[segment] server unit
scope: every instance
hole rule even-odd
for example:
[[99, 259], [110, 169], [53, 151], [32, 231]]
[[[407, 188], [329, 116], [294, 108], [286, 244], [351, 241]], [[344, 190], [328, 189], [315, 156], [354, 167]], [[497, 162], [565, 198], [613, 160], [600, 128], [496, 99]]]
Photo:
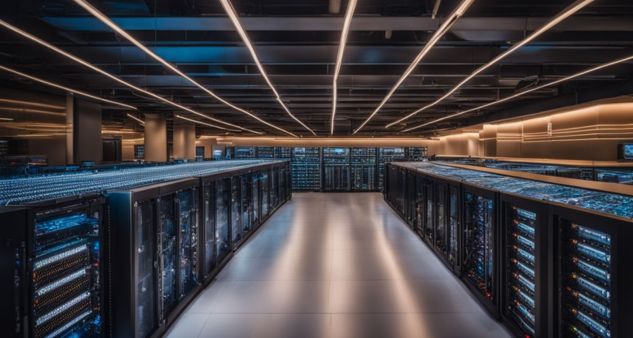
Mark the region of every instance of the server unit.
[[295, 191], [320, 191], [322, 186], [321, 159], [321, 150], [317, 147], [297, 147], [293, 149], [293, 155], [291, 163], [292, 169], [292, 186]]
[[398, 147], [388, 147], [384, 148], [379, 148], [378, 151], [378, 189], [382, 192], [384, 187], [385, 165], [390, 162], [405, 160], [405, 152], [404, 148]]
[[377, 148], [350, 148], [350, 159], [351, 167], [350, 171], [351, 177], [351, 191], [375, 191], [377, 184], [376, 165]]
[[104, 241], [107, 241], [104, 216], [104, 199], [98, 195], [34, 203], [19, 209], [0, 210], [0, 235], [2, 239], [0, 272], [2, 287], [2, 310], [1, 329], [4, 335], [10, 337], [103, 337], [107, 335], [106, 291], [105, 268], [107, 264]]
[[348, 191], [351, 189], [350, 182], [350, 152], [349, 148], [336, 147], [332, 148], [323, 148], [324, 183], [323, 188], [324, 191]]
[[502, 294], [502, 305], [501, 314], [515, 334], [526, 337], [542, 337], [547, 336], [547, 328], [545, 324], [548, 318], [546, 286], [547, 260], [547, 242], [549, 226], [549, 212], [547, 207], [541, 203], [523, 198], [502, 194], [501, 199], [502, 209], [501, 226], [502, 234], [503, 272], [501, 276]]
[[161, 334], [195, 293], [200, 284], [199, 277], [200, 252], [199, 237], [198, 179], [187, 179], [178, 181], [123, 191], [115, 191], [108, 194], [108, 200], [111, 208], [112, 240], [112, 258], [114, 262], [112, 276], [113, 335], [123, 337], [147, 337]]
[[472, 186], [465, 186], [463, 201], [463, 227], [462, 234], [463, 238], [462, 267], [462, 277], [483, 305], [493, 314], [497, 315], [498, 293], [498, 280], [497, 276], [498, 262], [496, 214], [496, 201], [495, 194], [489, 191]]

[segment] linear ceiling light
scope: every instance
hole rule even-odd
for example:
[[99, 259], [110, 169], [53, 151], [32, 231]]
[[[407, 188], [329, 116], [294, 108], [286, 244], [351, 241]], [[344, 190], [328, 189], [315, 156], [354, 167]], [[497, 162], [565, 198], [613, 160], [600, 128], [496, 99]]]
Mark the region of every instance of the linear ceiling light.
[[357, 2], [357, 0], [349, 0], [347, 8], [345, 18], [338, 51], [333, 80], [333, 105], [331, 119], [330, 134], [333, 135], [335, 126], [335, 119], [337, 104], [337, 81], [342, 63], [343, 59], [344, 51], [348, 36], [352, 18], [354, 13]]
[[[0, 70], [2, 70], [11, 73], [20, 77], [26, 78], [39, 83], [62, 90], [64, 91], [82, 96], [106, 103], [112, 104], [118, 106], [128, 109], [137, 110], [136, 107], [119, 102], [103, 98], [96, 96], [74, 89], [67, 87], [38, 78], [34, 76], [26, 74], [22, 72], [0, 65]], [[15, 100], [1, 99], [0, 102], [9, 102]], [[44, 106], [43, 104], [34, 104], [30, 102], [27, 104], [31, 105]], [[26, 100], [21, 102], [15, 102], [21, 104], [26, 104]], [[57, 105], [52, 109], [60, 109]]]
[[596, 71], [623, 63], [631, 61], [633, 62], [633, 55], [631, 55], [626, 57], [593, 67], [587, 69], [552, 82], [547, 83], [512, 95], [480, 106], [452, 114], [403, 130], [402, 132], [408, 132], [445, 120], [479, 110], [503, 103], [536, 91], [557, 85], [561, 83], [575, 79]]
[[261, 74], [264, 78], [269, 87], [275, 95], [277, 100], [287, 114], [294, 120], [306, 129], [316, 136], [316, 133], [301, 121], [294, 115], [290, 111], [281, 99], [279, 94], [273, 85], [263, 67], [253, 47], [249, 38], [239, 20], [235, 10], [229, 0], [220, 0], [223, 7], [239, 34], [248, 49], [258, 68]]
[[261, 134], [263, 133], [251, 130], [232, 124], [214, 118], [206, 115], [167, 99], [152, 92], [147, 91], [97, 67], [88, 62], [53, 45], [35, 36], [12, 25], [5, 21], [0, 19], [0, 25], [22, 36], [72, 60], [109, 78], [125, 86], [149, 96], [166, 104], [213, 121], [256, 134]]
[[553, 19], [524, 39], [511, 47], [506, 51], [480, 67], [441, 97], [435, 101], [411, 113], [400, 119], [385, 126], [387, 129], [412, 117], [417, 114], [430, 108], [438, 104], [453, 94], [469, 81], [523, 46], [527, 44], [535, 39], [558, 24], [571, 16], [594, 1], [595, 0], [578, 0], [560, 13]]
[[1, 117], [0, 116], [0, 121], [14, 121], [14, 120], [13, 118]]
[[84, 0], [72, 0], [120, 35], [125, 38], [155, 60], [162, 64], [173, 72], [185, 79], [212, 97], [233, 109], [243, 113], [268, 126], [297, 138], [296, 135], [284, 129], [265, 121], [248, 111], [235, 105], [219, 96], [181, 71], [175, 66], [166, 61], [144, 45], [115, 23], [107, 16]]
[[31, 106], [45, 108], [61, 110], [63, 110], [67, 107], [61, 106], [49, 104], [45, 104], [36, 102], [19, 100], [3, 98], [0, 98], [0, 103], [10, 103], [14, 104]]
[[223, 130], [234, 131], [236, 131], [237, 130], [229, 129], [212, 124], [196, 120], [185, 117], [181, 115], [175, 114], [174, 116], [177, 118], [194, 123], [206, 126]]
[[143, 126], [145, 126], [145, 122], [141, 119], [129, 113], [128, 112], [127, 116], [132, 119], [136, 121]]
[[405, 71], [396, 83], [382, 100], [378, 106], [364, 122], [356, 129], [352, 132], [355, 134], [359, 131], [379, 112], [405, 80], [415, 69], [421, 61], [437, 43], [450, 29], [457, 21], [461, 17], [462, 17], [474, 2], [476, 0], [464, 0], [457, 8], [444, 22], [431, 38]]

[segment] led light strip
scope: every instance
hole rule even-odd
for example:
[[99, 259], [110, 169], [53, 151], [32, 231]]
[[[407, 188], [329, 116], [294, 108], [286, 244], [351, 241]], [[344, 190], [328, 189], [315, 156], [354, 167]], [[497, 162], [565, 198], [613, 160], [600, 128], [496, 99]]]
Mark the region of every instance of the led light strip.
[[86, 61], [63, 50], [35, 36], [12, 25], [5, 21], [0, 19], [0, 25], [22, 36], [72, 60], [111, 79], [114, 81], [143, 94], [149, 96], [166, 104], [213, 121], [256, 134], [263, 134], [260, 132], [254, 131], [219, 120], [196, 111], [190, 108], [181, 105], [156, 94], [143, 89], [132, 84], [124, 80], [93, 65]]
[[337, 105], [337, 81], [342, 63], [343, 59], [344, 51], [348, 36], [352, 18], [354, 13], [357, 2], [357, 0], [350, 0], [347, 8], [342, 32], [338, 51], [333, 80], [333, 104], [331, 120], [330, 133], [332, 136], [334, 133], [335, 124], [335, 120]]
[[36, 109], [25, 108], [13, 107], [0, 107], [0, 111], [10, 111], [14, 112], [31, 113], [46, 115], [57, 116], [63, 117], [67, 115], [66, 114], [61, 112], [54, 112]]
[[[99, 101], [111, 104], [125, 108], [133, 110], [137, 110], [136, 107], [119, 102], [99, 97], [77, 90], [54, 83], [29, 75], [11, 68], [0, 65], [0, 70], [2, 70], [11, 73], [20, 77], [26, 78], [39, 83], [62, 90], [68, 92], [79, 95]], [[7, 99], [2, 99], [0, 102], [7, 102], [12, 101]], [[41, 104], [37, 104], [37, 105], [45, 106]], [[56, 105], [54, 109], [58, 109]], [[28, 104], [35, 105], [34, 104], [30, 103]], [[21, 101], [22, 102], [26, 103], [25, 101]]]
[[439, 118], [426, 123], [422, 124], [403, 130], [402, 132], [408, 132], [455, 117], [486, 108], [506, 102], [533, 92], [559, 84], [563, 82], [569, 81], [599, 70], [630, 61], [633, 61], [633, 55], [626, 57], [587, 69], [578, 73], [568, 76], [552, 82], [548, 83], [520, 92], [499, 100], [495, 101], [473, 108]]
[[316, 136], [316, 133], [295, 116], [294, 116], [283, 102], [279, 94], [268, 77], [253, 47], [247, 34], [239, 21], [237, 14], [229, 0], [220, 0], [223, 7], [242, 39], [248, 49], [258, 68], [261, 74], [264, 78], [269, 87], [275, 95], [278, 102], [289, 116], [303, 127]]
[[0, 98], [0, 103], [10, 103], [15, 104], [32, 106], [37, 107], [55, 109], [59, 110], [63, 110], [67, 107], [63, 106], [60, 106], [48, 104], [39, 103], [35, 102], [18, 100], [12, 99]]
[[393, 87], [383, 99], [378, 106], [362, 124], [352, 132], [355, 134], [359, 131], [380, 111], [406, 79], [415, 69], [421, 61], [437, 43], [464, 14], [476, 0], [464, 0], [458, 7], [444, 22], [431, 38], [405, 71]]
[[235, 130], [228, 129], [212, 124], [196, 120], [185, 117], [181, 115], [175, 114], [174, 117], [191, 122], [198, 124], [215, 128], [225, 130], [233, 131]]
[[127, 32], [116, 24], [107, 16], [94, 7], [85, 0], [72, 0], [77, 4], [94, 16], [113, 30], [136, 46], [155, 60], [162, 64], [173, 72], [185, 79], [212, 97], [233, 109], [243, 113], [268, 126], [297, 138], [298, 136], [284, 129], [263, 120], [252, 113], [229, 102], [211, 91], [181, 71], [175, 66], [166, 61], [133, 37]]
[[524, 39], [511, 47], [506, 51], [480, 67], [459, 83], [448, 92], [435, 101], [411, 113], [400, 119], [385, 126], [387, 129], [414, 116], [419, 113], [424, 111], [440, 103], [453, 94], [469, 81], [506, 57], [525, 45], [529, 43], [547, 31], [574, 14], [594, 1], [595, 0], [579, 0], [567, 8], [553, 19]]
[[127, 113], [127, 116], [132, 119], [136, 121], [143, 126], [145, 126], [145, 122], [141, 119], [131, 114]]

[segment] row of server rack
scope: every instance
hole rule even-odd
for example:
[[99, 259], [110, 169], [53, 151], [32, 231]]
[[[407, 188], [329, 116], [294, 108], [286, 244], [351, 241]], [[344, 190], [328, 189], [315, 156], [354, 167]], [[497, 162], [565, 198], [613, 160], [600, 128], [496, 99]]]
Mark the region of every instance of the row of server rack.
[[291, 198], [290, 167], [287, 161], [221, 161], [70, 175], [56, 175], [0, 181], [0, 201], [7, 206], [0, 210], [0, 282], [2, 295], [0, 329], [4, 337], [155, 337], [163, 334], [189, 302], [207, 285], [240, 245], [278, 208]]
[[433, 250], [446, 266], [464, 281], [468, 288], [489, 312], [504, 323], [516, 337], [573, 337], [586, 338], [633, 337], [633, 322], [628, 320], [633, 309], [633, 273], [626, 258], [633, 254], [630, 244], [633, 240], [633, 197], [510, 177], [478, 171], [425, 162], [421, 163], [394, 163], [387, 166], [385, 199], [407, 223]]
[[384, 164], [394, 161], [419, 161], [427, 157], [427, 147], [421, 147], [272, 147], [236, 146], [230, 150], [237, 159], [283, 159], [291, 161], [292, 171], [292, 182], [294, 191], [315, 191], [338, 192], [361, 191], [383, 191]]

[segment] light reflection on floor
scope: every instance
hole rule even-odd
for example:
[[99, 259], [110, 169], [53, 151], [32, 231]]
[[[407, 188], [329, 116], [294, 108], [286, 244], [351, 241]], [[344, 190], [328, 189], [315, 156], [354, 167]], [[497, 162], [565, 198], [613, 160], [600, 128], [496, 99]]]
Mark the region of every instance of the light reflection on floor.
[[283, 206], [237, 253], [212, 284], [188, 307], [169, 333], [168, 337], [267, 338], [298, 338], [321, 337], [333, 338], [414, 337], [509, 337], [507, 331], [487, 315], [461, 284], [383, 201], [381, 195], [376, 193], [294, 193], [292, 201]]

